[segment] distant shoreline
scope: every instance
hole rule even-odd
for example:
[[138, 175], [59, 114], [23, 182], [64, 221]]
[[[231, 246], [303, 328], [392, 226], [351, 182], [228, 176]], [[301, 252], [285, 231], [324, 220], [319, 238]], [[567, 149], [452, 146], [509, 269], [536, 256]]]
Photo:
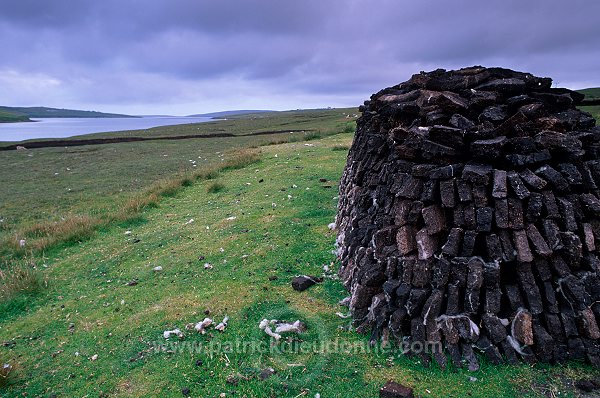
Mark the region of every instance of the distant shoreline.
[[31, 122], [31, 119], [40, 118], [137, 118], [137, 116], [127, 115], [123, 114], [107, 113], [95, 111], [90, 111], [67, 109], [63, 109], [44, 107], [20, 107], [0, 106], [0, 123], [10, 123]]

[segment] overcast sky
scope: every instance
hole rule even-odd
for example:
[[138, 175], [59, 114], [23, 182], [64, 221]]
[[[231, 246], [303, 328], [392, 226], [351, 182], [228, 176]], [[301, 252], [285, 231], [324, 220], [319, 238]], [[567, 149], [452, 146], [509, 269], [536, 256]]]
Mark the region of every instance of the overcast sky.
[[473, 65], [502, 66], [552, 77], [557, 85], [573, 88], [600, 86], [600, 0], [567, 0], [417, 0], [413, 1], [391, 0], [340, 1], [326, 0], [92, 0], [0, 0], [0, 104], [16, 106], [40, 105], [139, 114], [187, 114], [232, 109], [289, 109], [334, 106], [357, 106], [379, 89], [402, 82], [421, 70], [450, 69]]

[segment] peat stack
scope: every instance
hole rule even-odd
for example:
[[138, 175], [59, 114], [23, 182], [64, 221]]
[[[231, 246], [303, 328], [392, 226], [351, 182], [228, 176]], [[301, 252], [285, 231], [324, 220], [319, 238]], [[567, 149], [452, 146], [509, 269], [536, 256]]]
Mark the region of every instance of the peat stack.
[[[372, 333], [372, 341], [393, 338], [417, 342], [441, 343], [446, 350], [432, 354], [439, 364], [446, 367], [448, 354], [456, 366], [480, 367], [473, 349], [482, 351], [491, 362], [559, 362], [571, 359], [585, 360], [600, 367], [600, 262], [597, 249], [600, 245], [600, 130], [590, 115], [575, 108], [584, 96], [566, 89], [551, 87], [552, 79], [500, 68], [473, 67], [454, 71], [439, 70], [414, 75], [409, 81], [377, 92], [360, 109], [362, 113], [341, 182], [337, 220], [340, 275], [351, 295], [350, 308], [359, 331]], [[429, 363], [432, 355], [420, 351], [423, 362]]]

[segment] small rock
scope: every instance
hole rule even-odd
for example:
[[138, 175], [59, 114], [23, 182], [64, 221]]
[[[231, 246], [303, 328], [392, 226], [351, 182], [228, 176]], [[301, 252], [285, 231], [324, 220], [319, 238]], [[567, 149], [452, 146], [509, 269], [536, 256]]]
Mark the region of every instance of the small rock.
[[186, 387], [187, 388], [183, 388], [181, 391], [184, 396], [189, 396], [190, 394], [190, 389]]
[[239, 377], [236, 375], [229, 375], [226, 380], [227, 383], [231, 385], [236, 386], [239, 384]]
[[300, 292], [305, 290], [319, 282], [318, 278], [313, 277], [305, 275], [304, 275], [293, 278], [292, 285], [293, 289]]
[[592, 381], [584, 379], [581, 379], [575, 382], [575, 386], [579, 389], [585, 392], [591, 392], [597, 388]]
[[128, 230], [123, 234], [127, 235], [131, 235], [132, 233], [132, 231], [130, 230]]
[[388, 381], [384, 386], [384, 387], [380, 389], [380, 398], [414, 398], [413, 392], [412, 388], [407, 387], [400, 384], [392, 381]]
[[158, 272], [162, 271], [163, 270], [162, 266], [157, 266], [153, 268], [153, 271]]
[[90, 359], [92, 361], [96, 361], [98, 359], [98, 355], [97, 354], [93, 355]]
[[269, 281], [273, 281], [278, 280], [278, 277], [276, 275], [272, 275], [268, 277]]
[[134, 280], [131, 281], [127, 283], [127, 286], [136, 286], [138, 283], [138, 281], [134, 279]]
[[198, 368], [199, 367], [203, 365], [203, 361], [199, 359], [199, 360], [196, 361], [195, 364]]
[[260, 380], [265, 380], [272, 376], [275, 372], [276, 371], [272, 368], [266, 368], [260, 372], [259, 377]]

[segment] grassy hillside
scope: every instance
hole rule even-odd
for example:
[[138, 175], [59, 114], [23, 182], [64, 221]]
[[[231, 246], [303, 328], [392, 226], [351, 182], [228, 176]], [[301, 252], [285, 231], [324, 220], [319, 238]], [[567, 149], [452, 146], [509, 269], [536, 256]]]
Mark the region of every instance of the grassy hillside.
[[[336, 303], [347, 294], [335, 274], [336, 265], [331, 251], [336, 237], [326, 226], [334, 218], [337, 201], [337, 185], [353, 135], [342, 134], [319, 140], [262, 147], [260, 161], [241, 169], [222, 172], [207, 181], [193, 183], [128, 222], [105, 227], [89, 240], [60, 246], [26, 260], [27, 267], [37, 267], [49, 287], [2, 302], [0, 310], [0, 362], [12, 363], [14, 369], [0, 390], [1, 397], [33, 396], [182, 397], [184, 391], [195, 397], [313, 397], [317, 392], [323, 397], [376, 397], [380, 386], [391, 378], [415, 387], [417, 396], [446, 397], [544, 397], [550, 391], [555, 396], [574, 397], [572, 379], [592, 376], [595, 371], [579, 363], [562, 366], [491, 366], [484, 362], [480, 371], [424, 369], [414, 360], [390, 351], [366, 352], [368, 338], [349, 329], [349, 320], [335, 315], [347, 310]], [[306, 332], [276, 345], [257, 326], [262, 319], [302, 320], [307, 326]], [[212, 329], [205, 336], [185, 329], [186, 324], [201, 321], [207, 315], [219, 322], [226, 315], [230, 317], [229, 326], [221, 333]], [[325, 276], [324, 282], [302, 293], [291, 290], [290, 278], [303, 273]], [[162, 331], [179, 327], [186, 337], [165, 339]], [[263, 381], [259, 374], [270, 367], [277, 372]], [[332, 271], [324, 271], [323, 265], [330, 265]]]
[[0, 108], [0, 123], [19, 122], [26, 122], [31, 120], [26, 116], [19, 114], [14, 113]]
[[52, 108], [44, 107], [12, 107], [0, 106], [0, 112], [5, 112], [28, 118], [92, 118], [90, 117], [99, 118], [124, 117], [134, 117], [132, 116], [119, 114], [105, 113], [93, 111], [88, 111]]
[[[206, 123], [162, 127], [141, 131], [88, 135], [83, 138], [133, 136], [142, 135], [146, 137], [196, 134], [200, 135], [216, 132], [233, 133], [236, 137], [163, 141], [154, 141], [71, 147], [46, 148], [23, 151], [0, 151], [0, 187], [0, 240], [9, 237], [21, 239], [23, 235], [20, 231], [39, 228], [45, 223], [52, 223], [78, 216], [101, 217], [118, 209], [140, 191], [156, 182], [177, 173], [186, 174], [202, 168], [224, 163], [233, 150], [282, 141], [308, 139], [339, 132], [349, 128], [353, 130], [353, 120], [346, 116], [355, 109], [343, 110], [338, 110], [276, 113], [256, 118], [252, 117]], [[240, 136], [252, 132], [273, 132], [258, 136]], [[294, 133], [277, 133], [283, 130], [298, 130]]]
[[580, 90], [576, 90], [579, 92], [585, 95], [587, 100], [588, 99], [600, 99], [600, 87], [595, 87], [597, 88], [589, 88]]

